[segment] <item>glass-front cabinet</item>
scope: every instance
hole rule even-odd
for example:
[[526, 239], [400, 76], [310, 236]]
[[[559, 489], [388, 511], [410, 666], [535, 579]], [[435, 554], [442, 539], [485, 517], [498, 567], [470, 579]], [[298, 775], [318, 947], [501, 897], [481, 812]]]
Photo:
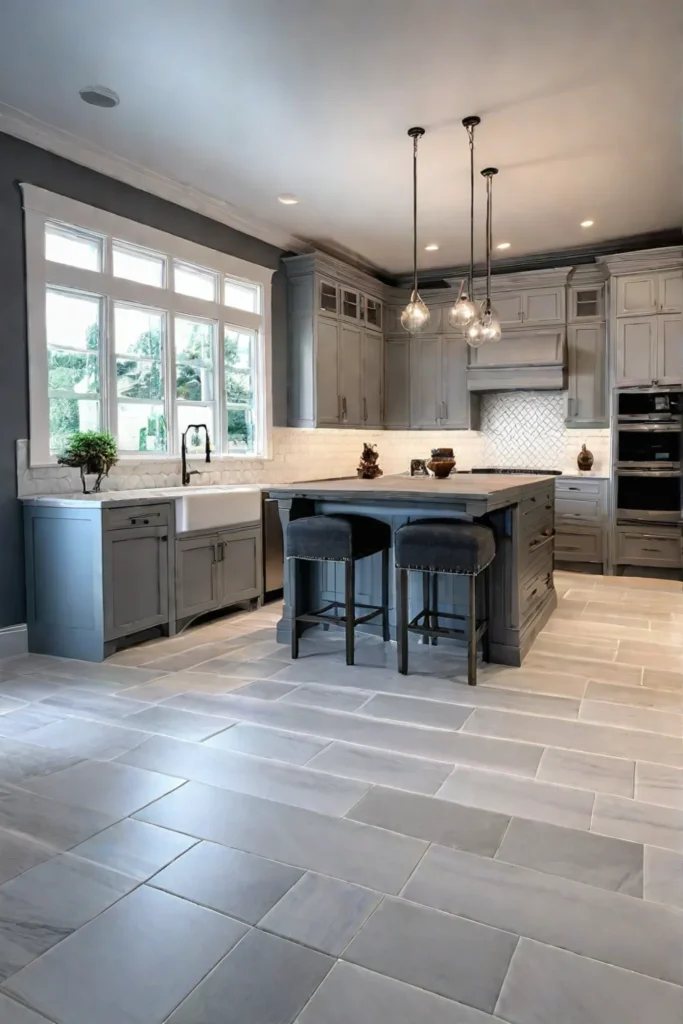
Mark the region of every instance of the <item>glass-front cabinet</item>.
[[341, 291], [341, 312], [343, 317], [347, 319], [356, 320], [360, 320], [361, 304], [361, 297], [359, 292], [342, 286]]
[[318, 289], [319, 299], [318, 304], [320, 312], [329, 315], [337, 315], [339, 311], [339, 291], [338, 287], [335, 283], [320, 279]]
[[364, 318], [367, 327], [376, 329], [382, 331], [382, 305], [381, 300], [364, 295]]

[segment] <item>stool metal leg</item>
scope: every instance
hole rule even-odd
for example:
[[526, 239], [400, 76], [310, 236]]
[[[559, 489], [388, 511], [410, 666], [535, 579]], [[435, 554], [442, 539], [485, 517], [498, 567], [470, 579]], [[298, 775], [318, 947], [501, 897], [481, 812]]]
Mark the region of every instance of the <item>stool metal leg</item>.
[[408, 675], [408, 570], [396, 567], [396, 633], [397, 643], [398, 673]]
[[482, 636], [482, 658], [484, 662], [490, 663], [490, 637], [488, 625], [490, 620], [489, 608], [490, 594], [490, 566], [484, 570], [482, 577], [482, 593], [483, 617], [486, 623], [486, 628]]
[[346, 664], [351, 667], [354, 663], [354, 630], [355, 608], [355, 563], [352, 559], [348, 559], [345, 564], [345, 612]]
[[468, 684], [472, 686], [476, 685], [477, 652], [476, 633], [477, 626], [476, 613], [476, 576], [472, 575], [469, 577], [468, 628]]
[[[424, 620], [424, 626], [428, 628], [431, 624], [430, 615], [430, 580], [431, 574], [427, 571], [422, 571], [423, 599], [423, 609], [425, 613]], [[421, 636], [421, 643], [429, 646], [433, 640], [427, 636]]]
[[382, 562], [381, 569], [382, 577], [381, 592], [382, 614], [383, 641], [387, 643], [390, 639], [389, 608], [389, 550], [385, 548], [382, 552]]
[[[431, 620], [431, 628], [438, 628], [438, 616], [437, 612], [438, 608], [438, 573], [432, 573], [432, 584], [431, 607], [432, 611]], [[438, 637], [432, 637], [432, 645], [437, 647], [438, 641]]]
[[290, 596], [291, 618], [291, 655], [292, 659], [297, 659], [299, 652], [298, 623], [297, 618], [299, 613], [298, 606], [298, 578], [298, 563], [296, 558], [293, 557], [289, 559], [289, 580]]

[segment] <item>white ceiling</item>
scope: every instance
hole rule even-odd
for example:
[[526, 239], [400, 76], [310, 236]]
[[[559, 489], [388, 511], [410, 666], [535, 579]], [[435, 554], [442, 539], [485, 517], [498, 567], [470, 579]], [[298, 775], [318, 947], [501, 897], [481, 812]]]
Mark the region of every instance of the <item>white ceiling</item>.
[[[352, 252], [373, 265], [399, 273], [411, 264], [411, 143], [405, 133], [415, 123], [428, 129], [420, 148], [420, 246], [436, 240], [440, 251], [420, 254], [421, 268], [458, 264], [467, 258], [468, 156], [462, 116], [479, 113], [477, 165], [501, 168], [494, 189], [494, 241], [511, 241], [505, 257], [680, 226], [683, 195], [681, 151], [683, 4], [676, 0], [233, 0], [3, 0], [0, 10], [0, 101], [133, 162], [204, 191], [292, 234]], [[112, 111], [88, 107], [79, 98], [78, 89], [91, 84], [104, 84], [120, 93], [121, 105]], [[285, 207], [275, 200], [279, 192], [295, 192], [301, 204]], [[596, 222], [590, 231], [578, 226], [587, 217]], [[483, 180], [477, 182], [482, 213]]]

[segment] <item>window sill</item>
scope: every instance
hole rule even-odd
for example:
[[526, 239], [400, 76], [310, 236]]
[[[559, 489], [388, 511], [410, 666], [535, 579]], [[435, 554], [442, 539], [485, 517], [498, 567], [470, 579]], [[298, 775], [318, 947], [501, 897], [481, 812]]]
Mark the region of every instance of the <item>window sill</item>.
[[[175, 463], [180, 464], [181, 460], [180, 456], [140, 452], [142, 453], [128, 453], [119, 457], [116, 465], [138, 464], [142, 462], [159, 463]], [[212, 453], [211, 463], [205, 465], [247, 462], [274, 462], [273, 455], [220, 455]], [[38, 461], [29, 463], [28, 470], [41, 469], [65, 469], [70, 467], [60, 466], [55, 459], [48, 461]], [[204, 462], [203, 454], [187, 454], [187, 462], [194, 462], [198, 460]]]

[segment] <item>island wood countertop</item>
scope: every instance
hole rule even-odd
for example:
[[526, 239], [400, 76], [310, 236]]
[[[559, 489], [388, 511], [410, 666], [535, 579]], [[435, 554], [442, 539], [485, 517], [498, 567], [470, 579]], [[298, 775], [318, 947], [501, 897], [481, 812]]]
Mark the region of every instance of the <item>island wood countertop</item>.
[[270, 486], [270, 495], [281, 500], [300, 498], [318, 501], [364, 503], [392, 503], [430, 505], [434, 504], [460, 508], [472, 515], [479, 515], [516, 504], [526, 496], [544, 485], [554, 484], [555, 476], [532, 475], [476, 474], [460, 473], [442, 480], [432, 477], [413, 477], [401, 475], [384, 476], [370, 480], [355, 477], [276, 485]]

